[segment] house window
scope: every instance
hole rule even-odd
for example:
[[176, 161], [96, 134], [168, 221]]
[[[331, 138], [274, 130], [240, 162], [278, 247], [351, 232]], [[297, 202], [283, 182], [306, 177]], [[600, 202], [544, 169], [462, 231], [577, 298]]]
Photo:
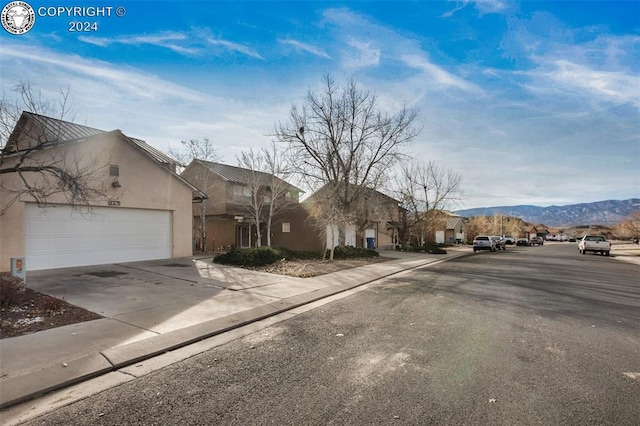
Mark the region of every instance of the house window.
[[250, 197], [251, 195], [251, 190], [249, 187], [241, 185], [235, 185], [234, 188], [234, 196], [239, 196]]
[[290, 223], [282, 223], [282, 232], [285, 233], [290, 233]]
[[239, 203], [247, 203], [250, 201], [251, 197], [251, 190], [248, 186], [238, 185], [234, 185], [233, 189], [234, 195], [234, 202]]
[[111, 165], [110, 164], [109, 169], [110, 176], [117, 177], [119, 176], [119, 166], [117, 165]]
[[285, 194], [285, 198], [286, 200], [290, 200], [292, 199], [292, 195], [290, 191], [287, 191]]

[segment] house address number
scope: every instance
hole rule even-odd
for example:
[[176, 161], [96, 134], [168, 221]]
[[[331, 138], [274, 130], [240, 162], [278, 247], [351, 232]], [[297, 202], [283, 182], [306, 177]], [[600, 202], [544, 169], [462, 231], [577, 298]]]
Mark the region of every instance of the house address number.
[[118, 200], [109, 200], [108, 203], [109, 206], [120, 206], [121, 204], [122, 203]]

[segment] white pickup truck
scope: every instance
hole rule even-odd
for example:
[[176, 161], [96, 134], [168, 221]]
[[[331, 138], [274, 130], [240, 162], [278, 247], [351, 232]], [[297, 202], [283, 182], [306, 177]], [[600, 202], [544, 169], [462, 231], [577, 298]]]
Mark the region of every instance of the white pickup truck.
[[607, 241], [605, 237], [601, 236], [591, 235], [586, 235], [578, 242], [578, 246], [580, 254], [585, 254], [588, 252], [599, 253], [602, 255], [610, 256], [611, 243]]

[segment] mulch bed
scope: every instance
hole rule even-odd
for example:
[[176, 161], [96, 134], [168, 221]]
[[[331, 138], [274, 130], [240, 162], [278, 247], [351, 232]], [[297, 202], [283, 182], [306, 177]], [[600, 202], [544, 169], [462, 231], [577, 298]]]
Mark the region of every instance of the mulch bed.
[[0, 310], [0, 339], [9, 338], [76, 323], [102, 318], [102, 316], [70, 304], [63, 300], [40, 293], [23, 285], [18, 280], [3, 275], [0, 279], [0, 299], [1, 303]]

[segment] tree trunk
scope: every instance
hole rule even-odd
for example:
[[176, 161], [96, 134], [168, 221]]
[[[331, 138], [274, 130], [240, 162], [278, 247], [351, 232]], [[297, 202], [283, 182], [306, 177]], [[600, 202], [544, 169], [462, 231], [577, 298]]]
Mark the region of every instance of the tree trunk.
[[266, 232], [267, 242], [267, 246], [270, 247], [271, 247], [271, 230], [272, 222], [271, 215], [270, 215], [267, 221], [266, 229], [267, 233]]
[[[201, 229], [201, 241], [202, 239], [201, 250], [206, 253], [206, 207], [203, 203], [203, 205], [201, 205], [201, 211], [200, 215], [201, 225], [200, 223]], [[201, 202], [204, 203], [204, 200]]]

